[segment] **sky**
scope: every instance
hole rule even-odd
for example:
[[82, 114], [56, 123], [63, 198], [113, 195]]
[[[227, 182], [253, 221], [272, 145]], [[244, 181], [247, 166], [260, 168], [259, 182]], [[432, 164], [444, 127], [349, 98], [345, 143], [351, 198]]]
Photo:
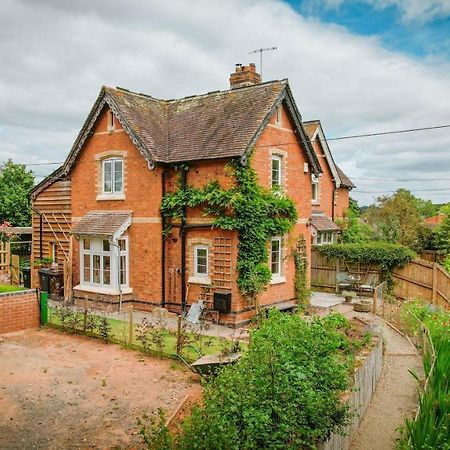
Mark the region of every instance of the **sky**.
[[0, 8], [0, 164], [8, 159], [29, 165], [39, 181], [58, 166], [44, 164], [64, 161], [102, 85], [119, 86], [161, 98], [174, 98], [228, 88], [228, 78], [236, 63], [256, 62], [259, 71], [259, 57], [248, 52], [258, 48], [276, 46], [278, 50], [264, 54], [263, 81], [288, 78], [303, 120], [320, 119], [336, 161], [358, 187], [350, 194], [362, 205], [370, 204], [380, 195], [391, 193], [400, 187], [410, 188], [415, 195], [440, 203], [450, 201], [450, 128], [374, 137], [332, 140], [337, 137], [450, 124], [450, 0], [226, 0], [173, 0], [169, 1], [119, 0], [1, 0]]

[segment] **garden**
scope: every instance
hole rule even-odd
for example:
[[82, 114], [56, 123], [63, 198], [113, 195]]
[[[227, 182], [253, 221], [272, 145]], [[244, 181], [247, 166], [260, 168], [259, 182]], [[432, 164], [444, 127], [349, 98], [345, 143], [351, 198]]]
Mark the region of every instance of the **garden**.
[[257, 449], [262, 448], [285, 449], [314, 448], [334, 432], [343, 431], [350, 421], [353, 413], [344, 399], [352, 386], [355, 367], [360, 363], [358, 356], [361, 351], [368, 351], [373, 343], [371, 333], [359, 324], [349, 321], [342, 315], [333, 313], [324, 318], [315, 317], [307, 319], [299, 314], [289, 315], [273, 310], [251, 334], [249, 347], [235, 365], [224, 367], [217, 376], [205, 381], [202, 404], [193, 407], [192, 414], [181, 422], [178, 432], [171, 433], [166, 425], [164, 412], [148, 420], [141, 420], [141, 433], [149, 449]]

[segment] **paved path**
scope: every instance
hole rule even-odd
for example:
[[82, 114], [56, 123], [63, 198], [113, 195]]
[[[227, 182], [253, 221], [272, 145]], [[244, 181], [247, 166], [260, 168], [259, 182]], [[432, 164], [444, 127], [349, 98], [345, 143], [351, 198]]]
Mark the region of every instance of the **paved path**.
[[417, 407], [418, 397], [418, 383], [409, 372], [421, 373], [421, 360], [416, 350], [407, 340], [384, 323], [380, 319], [376, 319], [385, 339], [385, 359], [382, 374], [371, 402], [364, 416], [359, 428], [352, 439], [350, 450], [387, 450], [394, 449], [396, 441], [399, 436], [398, 428], [403, 425], [405, 416], [413, 416]]

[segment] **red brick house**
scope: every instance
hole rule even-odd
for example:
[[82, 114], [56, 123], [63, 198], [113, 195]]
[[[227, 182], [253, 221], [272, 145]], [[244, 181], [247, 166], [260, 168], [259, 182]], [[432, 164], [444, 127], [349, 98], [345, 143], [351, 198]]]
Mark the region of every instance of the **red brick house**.
[[[262, 186], [270, 188], [276, 183], [294, 201], [298, 212], [298, 221], [287, 236], [274, 236], [268, 243], [272, 281], [258, 299], [261, 306], [277, 305], [280, 309], [291, 307], [295, 298], [293, 249], [300, 235], [306, 236], [306, 253], [311, 255], [310, 220], [313, 208], [311, 176], [325, 180], [331, 170], [336, 192], [345, 186], [333, 163], [322, 161], [309, 139], [287, 80], [263, 82], [252, 64], [248, 66], [237, 65], [230, 77], [231, 89], [172, 100], [164, 100], [118, 88], [103, 87], [64, 164], [35, 188], [33, 194], [33, 259], [52, 254], [61, 267], [71, 268], [74, 303], [81, 304], [96, 302], [115, 310], [119, 304], [131, 302], [137, 309], [148, 309], [156, 305], [178, 312], [201, 299], [211, 304], [215, 292], [231, 298], [230, 309], [219, 314], [219, 322], [237, 325], [248, 322], [256, 308], [242, 296], [236, 283], [236, 265], [239, 237], [237, 232], [213, 228], [211, 217], [205, 217], [199, 208], [188, 208], [182, 230], [177, 228], [164, 240], [160, 205], [164, 194], [176, 190], [180, 165], [188, 165], [184, 182], [196, 188], [216, 179], [225, 188], [235, 182], [227, 175], [226, 164], [233, 158], [246, 165], [249, 152], [253, 150], [252, 165]], [[333, 212], [324, 207], [335, 208], [334, 215], [341, 215], [345, 200], [332, 202], [324, 182], [319, 206], [333, 217]], [[34, 273], [34, 286], [39, 281]]]
[[337, 165], [334, 160], [327, 141], [320, 120], [306, 121], [303, 124], [319, 162], [322, 172], [317, 178], [313, 173], [312, 178], [312, 210], [311, 223], [312, 227], [311, 231], [313, 243], [319, 245], [336, 242], [337, 235], [340, 230], [334, 221], [337, 218], [343, 217], [349, 206], [349, 193], [355, 186], [352, 182]]

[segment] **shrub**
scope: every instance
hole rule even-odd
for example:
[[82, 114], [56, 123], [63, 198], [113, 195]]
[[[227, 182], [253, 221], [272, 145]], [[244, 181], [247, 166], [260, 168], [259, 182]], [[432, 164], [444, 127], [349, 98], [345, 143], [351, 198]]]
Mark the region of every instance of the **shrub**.
[[388, 282], [388, 286], [392, 288], [392, 272], [396, 266], [402, 267], [411, 261], [416, 255], [414, 251], [404, 246], [397, 244], [392, 244], [381, 242], [374, 242], [359, 244], [354, 243], [342, 244], [336, 244], [317, 246], [315, 248], [329, 259], [340, 259], [349, 262], [353, 262], [377, 264], [380, 268], [383, 279]]
[[[352, 367], [348, 340], [344, 332], [350, 324], [343, 316], [334, 314], [326, 318], [316, 318], [307, 323], [300, 315], [287, 315], [273, 309], [260, 328], [252, 333], [249, 349], [241, 358], [236, 365], [223, 368], [215, 379], [210, 380], [204, 387], [203, 406], [194, 408], [193, 413], [183, 424], [183, 432], [174, 438], [170, 448], [181, 449], [257, 449], [262, 448], [295, 449], [315, 446], [318, 441], [328, 438], [332, 432], [341, 430], [349, 421], [349, 407], [341, 402], [341, 394], [349, 386], [349, 374]], [[147, 442], [157, 442], [157, 435], [152, 435]], [[157, 433], [163, 433], [161, 427], [157, 427]]]

